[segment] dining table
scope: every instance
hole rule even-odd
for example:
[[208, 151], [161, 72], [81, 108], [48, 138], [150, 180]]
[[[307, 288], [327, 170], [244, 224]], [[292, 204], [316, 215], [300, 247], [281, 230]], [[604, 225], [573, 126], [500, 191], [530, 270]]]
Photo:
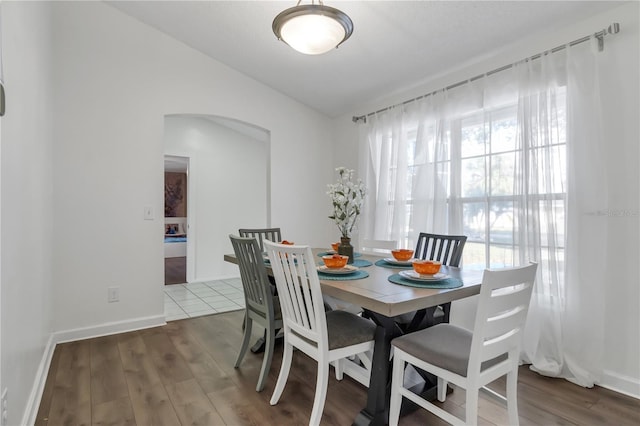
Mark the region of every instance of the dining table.
[[[407, 279], [412, 270], [410, 263], [395, 262], [391, 255], [355, 253], [351, 267], [357, 268], [357, 273], [344, 275], [323, 273], [321, 256], [334, 253], [329, 249], [313, 248], [320, 271], [318, 273], [322, 293], [345, 302], [361, 307], [365, 316], [377, 324], [366, 405], [354, 419], [353, 425], [386, 425], [388, 421], [390, 393], [391, 367], [390, 359], [392, 339], [402, 334], [393, 317], [406, 314], [433, 307], [479, 294], [482, 280], [482, 271], [454, 267], [442, 266], [440, 271], [443, 279], [426, 281]], [[435, 396], [435, 381], [428, 380], [415, 391], [432, 400]], [[224, 260], [233, 263], [238, 263], [234, 254], [226, 254]], [[272, 274], [271, 269], [267, 263], [267, 273]]]

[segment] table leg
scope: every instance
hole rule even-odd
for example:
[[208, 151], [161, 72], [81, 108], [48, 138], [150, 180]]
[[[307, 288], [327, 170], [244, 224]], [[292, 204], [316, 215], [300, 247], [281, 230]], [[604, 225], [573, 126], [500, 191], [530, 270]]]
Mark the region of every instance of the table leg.
[[[367, 395], [367, 405], [357, 416], [353, 423], [354, 426], [368, 425], [373, 426], [388, 424], [392, 364], [390, 360], [391, 340], [403, 334], [402, 330], [398, 326], [393, 319], [370, 311], [365, 310], [363, 316], [372, 319], [378, 326], [376, 331], [370, 383]], [[429, 373], [417, 370], [423, 381], [413, 386], [411, 390], [428, 400], [436, 400], [437, 392], [437, 378]], [[414, 411], [418, 406], [405, 398], [402, 405], [401, 416]]]
[[264, 352], [266, 342], [264, 337], [261, 337], [257, 339], [255, 343], [250, 349], [252, 353], [260, 353]]
[[367, 396], [367, 405], [357, 416], [352, 425], [385, 425], [388, 423], [390, 382], [390, 374], [391, 370], [390, 357], [391, 340], [398, 335], [396, 325], [393, 319], [371, 312], [366, 312], [364, 315], [374, 320], [378, 326], [376, 330], [370, 383]]
[[[265, 349], [266, 343], [266, 330], [262, 337], [258, 338], [254, 344], [250, 349], [252, 353], [263, 353]], [[275, 334], [275, 344], [280, 344], [283, 340], [284, 335], [281, 329], [276, 329]]]

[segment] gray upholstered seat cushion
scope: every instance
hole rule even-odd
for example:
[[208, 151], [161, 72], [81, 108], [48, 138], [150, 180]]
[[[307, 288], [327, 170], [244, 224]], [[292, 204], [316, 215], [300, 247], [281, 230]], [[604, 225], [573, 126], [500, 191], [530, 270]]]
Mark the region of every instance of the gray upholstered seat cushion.
[[[399, 337], [392, 341], [392, 345], [424, 361], [455, 373], [466, 378], [472, 338], [472, 333], [465, 329], [448, 324], [439, 324], [432, 327]], [[502, 361], [507, 358], [506, 354], [493, 359], [483, 362], [481, 368], [483, 370]]]
[[348, 346], [369, 341], [374, 339], [376, 325], [371, 321], [345, 311], [335, 310], [326, 313], [329, 348], [331, 350]]

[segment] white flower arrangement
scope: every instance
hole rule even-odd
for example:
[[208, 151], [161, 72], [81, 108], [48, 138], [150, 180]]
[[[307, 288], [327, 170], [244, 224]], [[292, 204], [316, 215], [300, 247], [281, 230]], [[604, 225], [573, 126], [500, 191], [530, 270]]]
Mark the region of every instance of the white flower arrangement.
[[343, 238], [350, 238], [358, 217], [360, 215], [366, 192], [366, 187], [360, 178], [354, 182], [354, 170], [347, 169], [344, 167], [335, 168], [338, 173], [339, 178], [337, 183], [328, 185], [329, 189], [327, 193], [332, 200], [333, 214], [328, 217], [334, 220]]

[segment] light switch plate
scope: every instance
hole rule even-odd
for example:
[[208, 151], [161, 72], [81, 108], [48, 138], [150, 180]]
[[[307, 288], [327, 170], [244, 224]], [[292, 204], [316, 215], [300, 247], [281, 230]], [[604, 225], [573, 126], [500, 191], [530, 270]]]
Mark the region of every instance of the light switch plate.
[[154, 210], [152, 206], [145, 206], [144, 209], [144, 219], [147, 220], [154, 220], [155, 216]]
[[118, 302], [119, 300], [119, 287], [109, 287], [108, 290], [108, 303]]

